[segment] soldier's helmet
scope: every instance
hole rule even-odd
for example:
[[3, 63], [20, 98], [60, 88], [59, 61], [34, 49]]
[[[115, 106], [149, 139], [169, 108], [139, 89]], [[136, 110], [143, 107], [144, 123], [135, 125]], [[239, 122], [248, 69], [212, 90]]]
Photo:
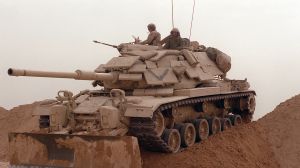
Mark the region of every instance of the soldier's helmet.
[[156, 28], [155, 24], [151, 23], [149, 25], [148, 23], [148, 27], [147, 25], [148, 29], [152, 30], [156, 30]]
[[180, 32], [178, 28], [173, 28], [170, 33], [171, 34], [177, 34], [175, 35], [180, 36]]
[[173, 32], [181, 33], [180, 32], [178, 28], [174, 28], [170, 31]]

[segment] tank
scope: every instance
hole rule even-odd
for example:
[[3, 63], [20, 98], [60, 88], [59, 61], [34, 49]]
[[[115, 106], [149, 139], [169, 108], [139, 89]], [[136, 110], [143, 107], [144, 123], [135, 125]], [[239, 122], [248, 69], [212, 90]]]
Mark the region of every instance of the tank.
[[[197, 42], [191, 42], [189, 46], [176, 50], [167, 50], [157, 46], [133, 44], [122, 44], [117, 47], [120, 54], [110, 59], [106, 64], [102, 64], [93, 71], [76, 70], [75, 72], [52, 72], [12, 69], [7, 70], [10, 76], [24, 76], [58, 78], [70, 78], [78, 80], [91, 80], [94, 87], [99, 89], [82, 91], [76, 95], [66, 90], [59, 91], [57, 98], [41, 101], [32, 114], [40, 117], [39, 122], [40, 131], [29, 133], [10, 133], [10, 145], [13, 150], [10, 154], [10, 163], [27, 165], [68, 166], [80, 165], [88, 157], [81, 157], [81, 161], [77, 161], [84, 152], [93, 147], [92, 158], [98, 152], [103, 151], [107, 148], [113, 149], [118, 148], [128, 151], [125, 155], [130, 155], [133, 163], [140, 159], [139, 152], [139, 146], [148, 150], [160, 152], [175, 153], [182, 148], [187, 148], [198, 142], [204, 141], [210, 136], [244, 123], [251, 122], [252, 116], [255, 110], [255, 91], [251, 90], [247, 79], [241, 80], [228, 79], [226, 73], [231, 69], [231, 62], [230, 57], [216, 48], [200, 46]], [[18, 154], [24, 141], [29, 144], [41, 147], [45, 154], [40, 154], [40, 159], [28, 156], [27, 160]], [[97, 143], [92, 145], [78, 145], [84, 141]], [[127, 141], [127, 146], [113, 145]], [[139, 163], [128, 167], [140, 167]], [[28, 150], [33, 148], [28, 144]], [[116, 162], [110, 160], [105, 162]]]

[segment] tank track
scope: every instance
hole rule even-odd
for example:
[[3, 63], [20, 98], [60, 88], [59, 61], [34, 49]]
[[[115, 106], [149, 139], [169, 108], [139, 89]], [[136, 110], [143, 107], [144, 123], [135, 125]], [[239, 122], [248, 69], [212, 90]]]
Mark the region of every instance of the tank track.
[[[161, 137], [157, 135], [154, 129], [155, 129], [155, 119], [153, 118], [132, 118], [130, 122], [130, 133], [137, 137], [141, 146], [148, 150], [153, 151], [170, 153], [172, 151], [168, 145]], [[234, 93], [223, 95], [206, 96], [186, 99], [161, 105], [154, 113], [155, 113], [176, 107], [186, 105], [191, 105], [202, 102], [207, 101], [213, 101], [220, 100], [228, 98], [237, 98], [247, 96], [255, 95], [255, 91], [248, 91], [250, 92]]]

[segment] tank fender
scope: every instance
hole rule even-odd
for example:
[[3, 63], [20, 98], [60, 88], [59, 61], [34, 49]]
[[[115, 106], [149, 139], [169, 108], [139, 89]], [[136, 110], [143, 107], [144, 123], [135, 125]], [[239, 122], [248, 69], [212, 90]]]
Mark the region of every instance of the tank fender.
[[35, 116], [40, 116], [45, 115], [49, 116], [51, 111], [52, 106], [56, 105], [57, 104], [58, 104], [57, 100], [47, 99], [42, 101], [33, 109], [32, 115]]
[[152, 118], [153, 116], [154, 111], [152, 107], [131, 106], [128, 106], [126, 110], [124, 115], [126, 116], [124, 117], [139, 117]]

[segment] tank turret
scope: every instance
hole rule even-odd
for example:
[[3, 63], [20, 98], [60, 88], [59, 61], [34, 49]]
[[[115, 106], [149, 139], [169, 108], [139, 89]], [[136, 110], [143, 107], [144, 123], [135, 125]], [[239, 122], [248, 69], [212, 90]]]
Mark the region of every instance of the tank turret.
[[[218, 81], [220, 86], [223, 84], [226, 73], [229, 71], [231, 66], [230, 57], [218, 50], [213, 48], [204, 49], [200, 50], [199, 48], [176, 50], [164, 50], [157, 46], [153, 46], [133, 44], [123, 44], [118, 46], [120, 53], [119, 57], [114, 57], [105, 64], [102, 64], [93, 72], [78, 70], [74, 72], [50, 72], [26, 70], [10, 69], [8, 70], [8, 74], [14, 76], [29, 76], [40, 77], [63, 78], [70, 78], [78, 80], [95, 80], [94, 84], [97, 84], [107, 89], [122, 89], [128, 91], [139, 92], [139, 96], [141, 92], [141, 89], [169, 89], [170, 93], [167, 95], [172, 95], [175, 90], [195, 88], [199, 86], [203, 86], [210, 81]], [[150, 92], [144, 90], [145, 94]]]

